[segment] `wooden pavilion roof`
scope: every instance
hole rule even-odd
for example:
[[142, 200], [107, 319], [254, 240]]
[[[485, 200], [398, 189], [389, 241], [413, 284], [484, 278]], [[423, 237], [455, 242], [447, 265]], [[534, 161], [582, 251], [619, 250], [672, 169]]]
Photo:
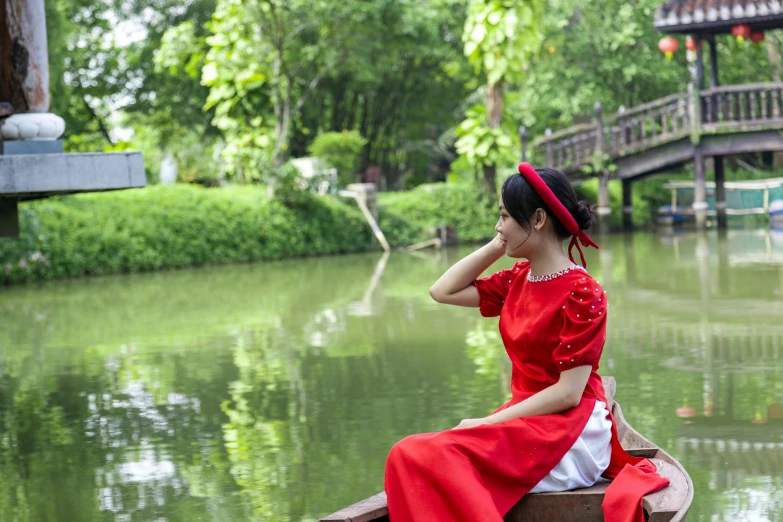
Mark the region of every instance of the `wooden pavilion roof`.
[[730, 33], [733, 25], [742, 23], [747, 24], [754, 30], [765, 30], [779, 28], [783, 28], [783, 0], [668, 0], [657, 8], [654, 18], [654, 25], [658, 31], [665, 33], [711, 34]]

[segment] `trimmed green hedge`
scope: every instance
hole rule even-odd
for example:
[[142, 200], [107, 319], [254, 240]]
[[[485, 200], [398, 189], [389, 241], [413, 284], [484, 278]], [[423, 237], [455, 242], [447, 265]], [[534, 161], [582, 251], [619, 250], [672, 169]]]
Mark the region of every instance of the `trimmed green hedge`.
[[487, 202], [481, 190], [468, 183], [437, 183], [421, 185], [411, 191], [391, 193], [382, 193], [378, 195], [379, 216], [379, 225], [392, 246], [407, 245], [433, 237], [432, 232], [435, 227], [442, 224], [450, 224], [454, 226], [458, 238], [462, 241], [479, 241], [494, 237], [494, 227], [498, 218], [497, 201]]
[[0, 283], [15, 283], [28, 281], [239, 262], [364, 251], [375, 247], [376, 241], [357, 207], [330, 198], [312, 197], [294, 210], [267, 198], [264, 188], [246, 186], [217, 189], [207, 189], [191, 185], [153, 186], [144, 189], [60, 197], [20, 204], [20, 237], [16, 239], [0, 238]]

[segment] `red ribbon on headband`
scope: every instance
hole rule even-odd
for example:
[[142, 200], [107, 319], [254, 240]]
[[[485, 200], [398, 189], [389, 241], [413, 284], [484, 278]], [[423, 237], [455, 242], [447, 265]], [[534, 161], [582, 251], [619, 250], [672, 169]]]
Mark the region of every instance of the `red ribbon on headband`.
[[570, 260], [575, 263], [572, 250], [575, 245], [579, 252], [582, 266], [586, 268], [586, 262], [582, 251], [579, 245], [579, 240], [585, 248], [591, 246], [599, 250], [598, 245], [583, 231], [580, 228], [575, 219], [555, 195], [529, 163], [523, 162], [518, 167], [519, 173], [527, 180], [549, 208], [572, 236], [568, 251]]

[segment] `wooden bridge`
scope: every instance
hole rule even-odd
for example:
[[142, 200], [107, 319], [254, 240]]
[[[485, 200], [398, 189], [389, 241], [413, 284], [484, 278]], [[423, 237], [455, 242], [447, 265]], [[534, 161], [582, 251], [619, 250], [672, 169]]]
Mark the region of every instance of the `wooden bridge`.
[[[609, 175], [600, 176], [599, 213], [608, 214], [608, 192], [605, 185], [609, 177], [623, 181], [624, 222], [630, 228], [631, 200], [631, 181], [674, 168], [693, 161], [698, 195], [693, 210], [707, 210], [704, 196], [704, 157], [715, 158], [716, 199], [719, 221], [722, 212], [725, 224], [725, 198], [722, 157], [726, 155], [765, 151], [783, 151], [783, 83], [754, 84], [721, 86], [689, 93], [679, 93], [627, 110], [621, 110], [604, 120], [600, 104], [596, 105], [595, 122], [577, 125], [555, 133], [548, 130], [546, 135], [533, 141], [530, 148], [532, 161], [559, 169], [574, 177], [586, 177], [585, 166], [612, 163], [617, 169]], [[523, 146], [523, 157], [528, 155], [526, 131], [520, 129]], [[700, 182], [702, 198], [698, 196]]]

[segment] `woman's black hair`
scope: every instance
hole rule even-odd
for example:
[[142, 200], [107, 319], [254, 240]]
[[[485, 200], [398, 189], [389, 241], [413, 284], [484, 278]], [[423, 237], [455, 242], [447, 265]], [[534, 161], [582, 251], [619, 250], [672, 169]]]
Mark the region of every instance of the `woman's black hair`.
[[[564, 226], [526, 179], [520, 174], [514, 174], [506, 179], [502, 186], [501, 197], [507, 212], [522, 226], [528, 229], [534, 213], [539, 208], [543, 208], [553, 222], [557, 237], [564, 240], [571, 236]], [[578, 199], [570, 182], [565, 174], [555, 169], [549, 168], [537, 168], [536, 171], [545, 183], [573, 217], [581, 230], [588, 230], [593, 223], [593, 214], [587, 202]]]

